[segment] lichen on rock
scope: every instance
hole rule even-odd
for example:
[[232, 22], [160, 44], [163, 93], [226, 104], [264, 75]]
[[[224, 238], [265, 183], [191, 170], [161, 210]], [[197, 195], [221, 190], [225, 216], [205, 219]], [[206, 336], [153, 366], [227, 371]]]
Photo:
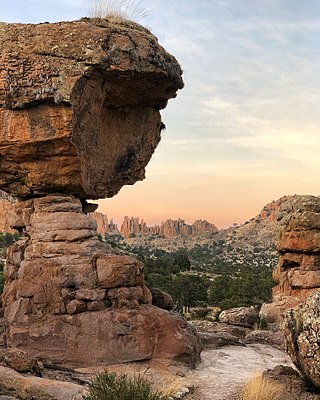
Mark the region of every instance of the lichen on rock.
[[22, 198], [56, 192], [75, 195], [81, 198], [102, 198], [114, 196], [124, 184], [132, 184], [144, 178], [145, 168], [158, 144], [163, 126], [159, 112], [183, 85], [180, 67], [175, 58], [166, 52], [148, 30], [136, 24], [121, 24], [100, 20], [84, 20], [72, 22], [64, 22], [52, 24], [0, 24], [1, 67], [0, 74], [0, 187], [9, 194]]
[[22, 234], [21, 239], [9, 248], [5, 268], [5, 285], [2, 299], [6, 332], [2, 344], [25, 351], [32, 356], [68, 367], [84, 367], [150, 359], [154, 358], [180, 361], [194, 367], [199, 360], [201, 345], [195, 331], [178, 315], [153, 306], [151, 293], [144, 283], [142, 263], [132, 257], [118, 252], [98, 240], [96, 223], [86, 214], [96, 208], [85, 200], [110, 197], [116, 194], [124, 184], [132, 184], [144, 178], [145, 168], [158, 144], [163, 126], [159, 112], [183, 85], [181, 68], [175, 58], [166, 52], [148, 30], [134, 23], [84, 19], [80, 21], [33, 25], [13, 24], [0, 24], [1, 67], [0, 74], [0, 189], [20, 200], [15, 203], [11, 226]]

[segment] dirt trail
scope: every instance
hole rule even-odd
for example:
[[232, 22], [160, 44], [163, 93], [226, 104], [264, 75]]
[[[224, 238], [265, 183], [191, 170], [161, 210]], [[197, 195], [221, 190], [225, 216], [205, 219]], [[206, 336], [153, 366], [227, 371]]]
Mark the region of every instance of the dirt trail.
[[186, 377], [187, 386], [194, 385], [196, 389], [195, 393], [188, 395], [186, 399], [191, 400], [236, 400], [239, 390], [246, 380], [267, 369], [272, 368], [279, 364], [286, 365], [293, 367], [291, 360], [287, 354], [268, 345], [255, 344], [244, 347], [236, 346], [229, 346], [216, 350], [205, 349], [202, 354], [202, 361], [198, 368]]

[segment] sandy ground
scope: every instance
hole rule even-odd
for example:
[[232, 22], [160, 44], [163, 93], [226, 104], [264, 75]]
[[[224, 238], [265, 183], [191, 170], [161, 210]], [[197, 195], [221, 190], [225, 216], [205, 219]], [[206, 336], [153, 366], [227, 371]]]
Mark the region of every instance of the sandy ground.
[[279, 364], [286, 365], [293, 367], [291, 360], [287, 354], [268, 345], [255, 344], [244, 347], [229, 346], [216, 350], [205, 349], [202, 354], [202, 361], [196, 370], [188, 374], [185, 378], [186, 386], [190, 387], [192, 384], [195, 388], [195, 393], [187, 396], [185, 400], [236, 400], [240, 389], [248, 379], [266, 370], [274, 367]]

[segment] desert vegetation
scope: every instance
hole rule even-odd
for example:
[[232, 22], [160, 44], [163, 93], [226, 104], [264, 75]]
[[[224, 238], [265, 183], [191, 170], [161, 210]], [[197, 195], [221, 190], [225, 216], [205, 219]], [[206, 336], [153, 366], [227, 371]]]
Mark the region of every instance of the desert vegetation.
[[149, 12], [143, 7], [141, 1], [131, 0], [84, 0], [85, 9], [88, 15], [93, 18], [103, 18], [124, 19], [128, 20], [137, 21], [147, 16]]
[[85, 400], [133, 400], [131, 399], [140, 400], [164, 400], [164, 397], [158, 392], [153, 391], [149, 383], [145, 379], [140, 376], [130, 377], [124, 374], [118, 376], [114, 373], [109, 373], [106, 371], [97, 376], [89, 385], [89, 393], [85, 398]]
[[269, 380], [265, 378], [261, 375], [259, 375], [247, 381], [240, 395], [239, 400], [280, 400], [283, 394], [284, 390], [282, 386]]

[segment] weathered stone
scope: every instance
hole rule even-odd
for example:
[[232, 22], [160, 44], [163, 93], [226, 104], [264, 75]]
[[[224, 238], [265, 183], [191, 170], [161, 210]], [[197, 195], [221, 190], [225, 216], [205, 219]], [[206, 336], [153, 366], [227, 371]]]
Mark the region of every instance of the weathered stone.
[[112, 305], [117, 308], [139, 309], [141, 302], [142, 304], [144, 299], [143, 295], [143, 291], [142, 287], [120, 287], [122, 288], [112, 289], [108, 291], [108, 297], [111, 301]]
[[[144, 283], [141, 263], [132, 257], [112, 253], [113, 249], [106, 244], [99, 241], [97, 236], [73, 241], [42, 241], [38, 230], [46, 229], [50, 231], [50, 226], [62, 226], [67, 232], [67, 226], [63, 226], [65, 219], [81, 229], [86, 228], [85, 221], [90, 225], [93, 221], [82, 213], [80, 201], [71, 196], [51, 195], [27, 202], [33, 212], [27, 215], [27, 225], [23, 228], [28, 236], [28, 240], [21, 243], [21, 261], [14, 276], [7, 276], [3, 296], [5, 321], [8, 326], [7, 335], [7, 345], [24, 350], [29, 354], [59, 364], [71, 367], [82, 366], [90, 366], [154, 358], [175, 358], [193, 365], [199, 359], [200, 345], [195, 333], [181, 318], [151, 305], [151, 294]], [[56, 215], [56, 221], [49, 217], [50, 225], [46, 228], [47, 215]], [[101, 284], [110, 287], [110, 289], [101, 288]]]
[[281, 394], [281, 400], [319, 400], [320, 395], [312, 390], [308, 390], [306, 383], [296, 370], [290, 367], [283, 365], [279, 365], [274, 368], [270, 370], [264, 371], [263, 376], [273, 383], [281, 384], [283, 388], [283, 392]]
[[80, 301], [75, 299], [73, 300], [71, 300], [68, 304], [67, 302], [66, 309], [67, 313], [71, 315], [80, 313], [85, 311], [86, 309], [86, 304], [84, 301]]
[[270, 345], [281, 350], [285, 351], [285, 342], [284, 337], [281, 331], [273, 332], [275, 331], [265, 330], [254, 330], [250, 332], [249, 332], [244, 339], [244, 343], [246, 344], [257, 343]]
[[154, 287], [151, 291], [152, 297], [152, 304], [163, 309], [170, 310], [172, 310], [174, 305], [172, 297], [167, 293], [159, 289], [155, 288]]
[[[105, 309], [107, 305], [106, 301], [105, 301], [99, 300], [101, 301], [89, 301], [87, 304], [87, 310], [90, 311], [100, 311]], [[110, 305], [111, 307], [111, 302]]]
[[82, 300], [99, 301], [104, 299], [106, 294], [106, 291], [102, 289], [80, 289], [76, 291], [75, 296], [77, 300]]
[[0, 318], [0, 349], [5, 348], [6, 348], [6, 329], [5, 322], [4, 318]]
[[287, 349], [295, 365], [307, 380], [316, 386], [320, 388], [320, 347], [319, 343], [320, 329], [320, 293], [318, 292], [309, 297], [304, 304], [301, 304], [295, 308], [288, 310], [285, 316], [283, 327], [283, 331], [287, 345]]
[[252, 327], [257, 321], [258, 314], [256, 310], [252, 307], [238, 307], [240, 308], [236, 308], [225, 310], [219, 315], [219, 321], [222, 322], [230, 324], [243, 326], [246, 327]]
[[30, 376], [25, 376], [9, 368], [0, 366], [0, 388], [5, 391], [16, 394], [18, 398], [44, 400], [72, 400], [77, 395], [83, 392], [83, 387], [73, 383], [57, 381]]
[[96, 266], [98, 282], [98, 286], [106, 289], [113, 288], [121, 286], [132, 286], [141, 285], [143, 281], [143, 273], [142, 275], [143, 264], [137, 260], [128, 256], [107, 254], [99, 257], [96, 261]]
[[1, 171], [0, 187], [6, 192], [19, 197], [51, 193], [69, 193], [85, 198], [100, 198], [114, 196], [122, 186], [144, 178], [144, 169], [159, 142], [162, 125], [159, 112], [183, 85], [180, 67], [176, 60], [159, 46], [156, 39], [149, 31], [137, 24], [114, 23], [103, 20], [78, 21], [36, 25], [6, 24], [0, 27], [1, 64], [0, 83], [0, 124], [2, 128], [0, 137]]
[[267, 306], [264, 311], [267, 319], [273, 322], [280, 326], [283, 315], [287, 310], [302, 303], [313, 293], [319, 290], [320, 286], [320, 215], [320, 198], [313, 196], [293, 196], [291, 200], [285, 203], [278, 214], [280, 226], [280, 234], [277, 246], [280, 255], [277, 267], [273, 270], [273, 276], [278, 285], [273, 288], [273, 303]]
[[67, 366], [94, 366], [120, 362], [146, 360], [153, 358], [183, 361], [194, 366], [199, 359], [201, 347], [195, 332], [181, 317], [152, 306], [150, 292], [145, 285], [142, 271], [143, 265], [135, 258], [123, 255], [98, 239], [96, 230], [97, 225], [87, 213], [95, 209], [85, 199], [111, 197], [125, 184], [132, 184], [144, 178], [145, 168], [159, 141], [163, 126], [159, 112], [183, 85], [180, 66], [175, 59], [159, 46], [155, 37], [147, 30], [131, 22], [113, 22], [101, 19], [80, 21], [33, 25], [11, 24], [0, 25], [1, 66], [0, 77], [0, 188], [21, 200], [16, 204], [12, 223], [27, 239], [9, 251], [4, 291], [2, 296], [8, 346], [24, 350], [47, 361]]
[[199, 336], [203, 345], [205, 348], [216, 349], [226, 346], [245, 346], [245, 345], [241, 339], [226, 332], [215, 333], [205, 332], [199, 332]]
[[30, 371], [34, 369], [36, 365], [36, 359], [30, 356], [29, 354], [22, 350], [14, 348], [15, 349], [9, 349], [6, 353], [4, 357], [4, 359], [7, 365], [15, 370], [19, 372], [23, 372]]

